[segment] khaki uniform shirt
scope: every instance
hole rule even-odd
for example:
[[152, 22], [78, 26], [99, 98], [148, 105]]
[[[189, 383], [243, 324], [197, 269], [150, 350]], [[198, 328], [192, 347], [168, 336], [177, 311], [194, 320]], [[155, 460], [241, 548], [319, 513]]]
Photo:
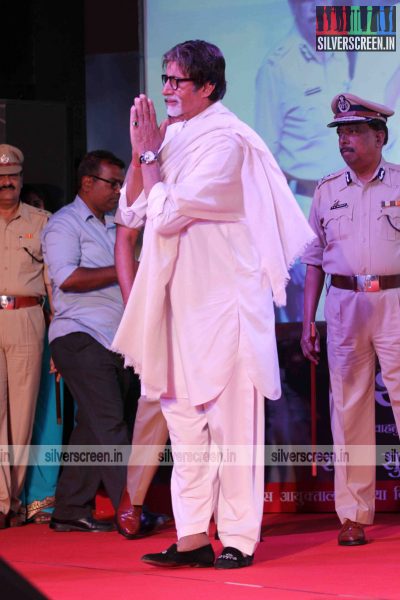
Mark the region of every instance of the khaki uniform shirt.
[[308, 247], [302, 258], [303, 263], [322, 267], [325, 273], [345, 275], [369, 274], [376, 275], [400, 274], [400, 165], [389, 163], [382, 159], [372, 179], [365, 184], [361, 183], [353, 171], [347, 167], [321, 180], [315, 192], [309, 220], [311, 226], [318, 236]]
[[321, 165], [325, 165], [329, 172], [339, 169], [342, 162], [341, 156], [337, 151], [337, 141], [325, 124], [331, 120], [330, 102], [339, 88], [344, 91], [349, 90], [348, 73], [348, 62], [344, 52], [316, 52], [295, 29], [265, 59], [257, 74], [256, 91], [256, 130], [265, 141], [284, 172], [292, 178], [317, 181], [321, 176]]
[[0, 217], [0, 294], [20, 296], [45, 296], [44, 267], [40, 236], [42, 230], [46, 224], [50, 215], [47, 211], [33, 207], [27, 204], [20, 202], [17, 212], [13, 218], [8, 223]]

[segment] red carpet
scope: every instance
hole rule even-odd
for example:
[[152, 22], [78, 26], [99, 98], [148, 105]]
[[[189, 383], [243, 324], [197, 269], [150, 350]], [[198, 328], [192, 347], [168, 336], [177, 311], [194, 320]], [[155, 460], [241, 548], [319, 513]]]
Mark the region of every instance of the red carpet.
[[[236, 571], [217, 571], [213, 569], [160, 569], [140, 563], [140, 555], [164, 549], [174, 542], [174, 530], [170, 528], [144, 540], [128, 541], [118, 534], [56, 533], [44, 525], [32, 525], [0, 532], [1, 557], [51, 600], [130, 600], [134, 598], [140, 600], [226, 600], [267, 598], [271, 600], [320, 600], [340, 598], [360, 600], [400, 600], [400, 514], [377, 514], [375, 525], [367, 529], [368, 544], [362, 547], [346, 548], [339, 547], [336, 542], [338, 524], [335, 515], [265, 514], [264, 540], [258, 548], [254, 566]], [[216, 552], [221, 549], [220, 542], [213, 542]], [[0, 586], [0, 597], [4, 600], [19, 600], [19, 598], [3, 598]]]

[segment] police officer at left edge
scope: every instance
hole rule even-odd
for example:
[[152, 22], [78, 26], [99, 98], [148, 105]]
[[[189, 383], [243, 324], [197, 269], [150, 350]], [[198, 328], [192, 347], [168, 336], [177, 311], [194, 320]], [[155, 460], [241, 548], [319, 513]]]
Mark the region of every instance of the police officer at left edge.
[[[5, 447], [27, 446], [31, 439], [36, 401], [39, 389], [45, 325], [41, 301], [45, 295], [44, 266], [41, 247], [40, 234], [47, 222], [50, 213], [20, 202], [20, 194], [23, 182], [23, 153], [17, 148], [7, 144], [0, 144], [0, 374], [0, 446]], [[26, 467], [21, 455], [14, 451], [12, 461], [0, 460], [0, 529], [23, 524], [23, 518], [19, 512], [21, 503], [19, 499], [24, 483]]]

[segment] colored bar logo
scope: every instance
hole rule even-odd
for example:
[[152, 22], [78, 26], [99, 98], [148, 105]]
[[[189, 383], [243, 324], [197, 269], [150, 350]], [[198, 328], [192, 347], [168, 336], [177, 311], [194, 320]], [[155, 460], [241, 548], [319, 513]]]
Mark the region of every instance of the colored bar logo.
[[337, 51], [396, 51], [396, 6], [316, 6], [316, 51], [328, 52]]

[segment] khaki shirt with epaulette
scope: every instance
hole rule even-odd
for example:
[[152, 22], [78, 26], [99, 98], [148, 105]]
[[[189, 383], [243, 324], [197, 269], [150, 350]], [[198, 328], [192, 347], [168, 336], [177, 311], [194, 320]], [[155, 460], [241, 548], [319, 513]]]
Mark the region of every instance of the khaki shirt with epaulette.
[[47, 222], [50, 215], [47, 211], [33, 207], [20, 201], [17, 212], [13, 218], [8, 223], [0, 217], [0, 294], [19, 296], [45, 296], [44, 267], [40, 235]]
[[348, 167], [322, 179], [316, 189], [310, 213], [309, 223], [318, 236], [307, 249], [302, 258], [303, 263], [322, 267], [325, 273], [331, 274], [352, 275], [362, 274], [387, 275], [400, 273], [400, 165], [388, 163], [382, 159], [372, 179], [365, 184], [361, 183], [353, 171]]

